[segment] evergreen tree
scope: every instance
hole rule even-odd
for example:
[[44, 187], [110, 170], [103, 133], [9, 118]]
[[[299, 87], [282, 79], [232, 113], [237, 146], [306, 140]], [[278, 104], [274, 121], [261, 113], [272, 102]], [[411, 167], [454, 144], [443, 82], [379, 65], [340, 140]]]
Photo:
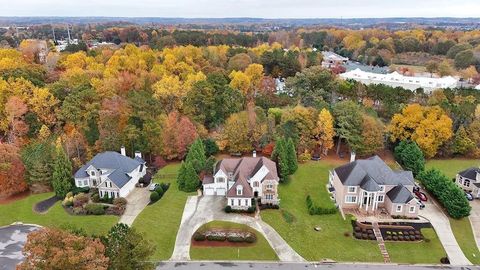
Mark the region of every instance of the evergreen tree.
[[182, 191], [184, 190], [185, 186], [186, 168], [186, 163], [182, 161], [181, 166], [178, 173], [177, 177], [177, 181], [178, 189]]
[[73, 178], [72, 177], [72, 165], [62, 146], [59, 144], [57, 144], [55, 163], [54, 162], [52, 181], [52, 185], [57, 197], [64, 198], [68, 192], [72, 189]]
[[290, 138], [289, 138], [286, 143], [286, 147], [287, 161], [289, 169], [289, 173], [290, 175], [296, 172], [298, 168], [297, 156], [296, 151], [295, 145], [292, 139]]
[[197, 173], [199, 173], [204, 170], [206, 166], [207, 160], [205, 152], [205, 147], [201, 139], [196, 139], [191, 145], [186, 157], [186, 162], [192, 164], [192, 165]]
[[192, 164], [186, 161], [185, 166], [185, 179], [184, 190], [182, 191], [188, 192], [192, 192], [196, 191], [199, 185], [199, 178]]
[[30, 179], [31, 183], [37, 183], [50, 186], [51, 185], [52, 177], [52, 172], [50, 164], [42, 160], [36, 160], [38, 161], [33, 163], [31, 168], [28, 173], [28, 178]]
[[275, 146], [275, 147], [272, 153], [272, 157], [277, 163], [277, 167], [278, 167], [281, 180], [283, 181], [287, 179], [290, 172], [288, 161], [288, 158], [286, 148], [286, 143], [285, 141], [282, 137], [281, 139], [277, 139]]
[[415, 177], [417, 175], [424, 170], [425, 166], [425, 159], [423, 154], [421, 150], [415, 142], [407, 141], [401, 141], [399, 145], [395, 147], [394, 152], [395, 159], [407, 170], [411, 170]]

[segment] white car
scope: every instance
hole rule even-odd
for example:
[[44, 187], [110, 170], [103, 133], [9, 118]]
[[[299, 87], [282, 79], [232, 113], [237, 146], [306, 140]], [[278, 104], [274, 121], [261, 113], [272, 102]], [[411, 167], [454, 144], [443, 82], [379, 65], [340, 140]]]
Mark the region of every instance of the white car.
[[161, 185], [157, 183], [151, 183], [149, 187], [149, 191], [153, 191], [159, 186]]

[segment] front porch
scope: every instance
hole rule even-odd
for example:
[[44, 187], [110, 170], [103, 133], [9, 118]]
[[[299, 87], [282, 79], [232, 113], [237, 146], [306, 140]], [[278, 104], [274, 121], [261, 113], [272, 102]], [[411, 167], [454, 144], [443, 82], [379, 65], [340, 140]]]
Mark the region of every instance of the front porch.
[[382, 220], [391, 220], [392, 218], [391, 216], [385, 208], [381, 207], [380, 207], [375, 210], [372, 210], [366, 211], [365, 208], [344, 208], [343, 211], [344, 215], [352, 215], [356, 217], [359, 222], [369, 221], [371, 222], [373, 220], [377, 221]]

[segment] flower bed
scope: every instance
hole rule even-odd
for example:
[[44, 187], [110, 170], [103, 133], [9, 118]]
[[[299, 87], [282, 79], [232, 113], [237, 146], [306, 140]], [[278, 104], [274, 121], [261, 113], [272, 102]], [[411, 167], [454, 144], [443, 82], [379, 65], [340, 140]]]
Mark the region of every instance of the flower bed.
[[[386, 241], [420, 241], [424, 239], [424, 237], [421, 232], [421, 228], [430, 228], [432, 224], [426, 223], [414, 223], [397, 222], [393, 223], [379, 223], [379, 228], [383, 238]], [[352, 223], [354, 232], [352, 233], [356, 239], [365, 240], [375, 240], [376, 238], [373, 232], [373, 226], [369, 223], [363, 223], [355, 222]]]
[[70, 191], [62, 202], [63, 207], [69, 214], [74, 215], [105, 215], [103, 214], [121, 216], [124, 212], [126, 207], [127, 201], [123, 198], [114, 198], [112, 204], [108, 203], [103, 203], [99, 202], [98, 198], [97, 193], [92, 192], [88, 193], [79, 193], [75, 195]]

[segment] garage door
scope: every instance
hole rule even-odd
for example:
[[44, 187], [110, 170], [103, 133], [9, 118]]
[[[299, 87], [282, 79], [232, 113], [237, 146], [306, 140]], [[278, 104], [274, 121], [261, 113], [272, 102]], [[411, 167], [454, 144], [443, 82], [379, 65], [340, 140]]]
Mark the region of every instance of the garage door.
[[226, 194], [225, 189], [221, 188], [218, 188], [216, 191], [216, 195], [219, 195], [224, 196]]
[[214, 195], [214, 189], [212, 188], [208, 188], [204, 189], [204, 195]]

